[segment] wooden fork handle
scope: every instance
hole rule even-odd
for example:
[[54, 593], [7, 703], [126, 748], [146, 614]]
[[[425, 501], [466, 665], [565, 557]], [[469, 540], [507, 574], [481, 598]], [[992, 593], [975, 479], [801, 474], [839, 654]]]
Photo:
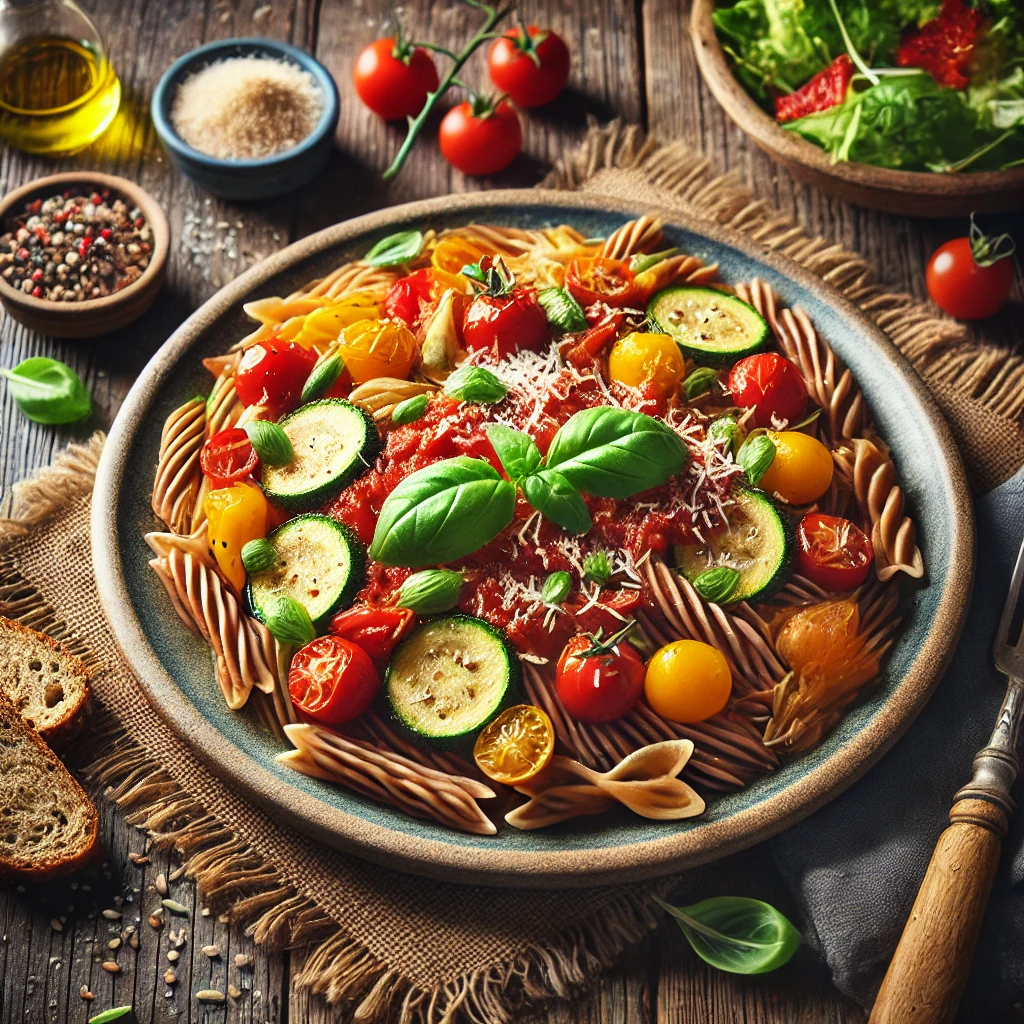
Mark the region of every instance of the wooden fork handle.
[[957, 794], [949, 816], [951, 824], [941, 835], [871, 1013], [869, 1024], [947, 1024], [953, 1020], [966, 984], [999, 860], [1002, 840], [1007, 831], [1014, 806], [1003, 786], [979, 786], [979, 761], [1011, 778], [1017, 773], [1014, 757], [990, 747], [982, 751], [976, 760], [975, 780]]

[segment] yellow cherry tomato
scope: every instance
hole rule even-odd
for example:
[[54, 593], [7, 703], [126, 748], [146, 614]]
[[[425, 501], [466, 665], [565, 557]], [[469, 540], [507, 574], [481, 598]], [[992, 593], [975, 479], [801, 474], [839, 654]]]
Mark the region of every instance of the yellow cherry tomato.
[[555, 735], [551, 718], [541, 709], [531, 705], [516, 705], [505, 710], [481, 731], [474, 746], [474, 758], [479, 769], [492, 780], [508, 785], [516, 785], [538, 774], [549, 762], [554, 751]]
[[238, 482], [229, 487], [211, 490], [205, 495], [204, 508], [207, 518], [207, 531], [208, 543], [223, 574], [240, 593], [245, 584], [246, 573], [241, 560], [241, 550], [248, 541], [264, 537], [267, 531], [269, 506], [260, 488], [250, 483]]
[[344, 329], [339, 349], [341, 357], [354, 382], [360, 384], [378, 377], [388, 376], [404, 379], [410, 375], [417, 353], [417, 345], [414, 335], [404, 324], [396, 320], [363, 320], [352, 324]]
[[332, 342], [338, 339], [345, 328], [359, 321], [380, 318], [381, 310], [369, 293], [354, 293], [341, 300], [306, 315], [300, 328], [290, 340], [307, 348], [313, 347], [322, 353]]
[[796, 431], [767, 431], [768, 436], [776, 446], [775, 458], [759, 484], [766, 492], [777, 494], [786, 501], [795, 505], [805, 505], [813, 502], [824, 495], [831, 483], [834, 467], [832, 456], [828, 448], [812, 436]]
[[670, 643], [656, 652], [648, 663], [645, 679], [645, 697], [650, 707], [663, 718], [681, 723], [695, 723], [710, 718], [724, 709], [730, 697], [732, 686], [731, 672], [724, 656], [716, 648], [698, 641], [685, 639]]
[[666, 398], [677, 390], [685, 374], [684, 358], [676, 342], [666, 334], [632, 332], [615, 341], [608, 358], [608, 371], [610, 379], [634, 388], [648, 383], [659, 398]]
[[431, 262], [434, 268], [450, 275], [461, 275], [462, 266], [477, 263], [484, 255], [488, 255], [487, 251], [479, 242], [457, 235], [453, 235], [443, 239], [436, 244], [431, 255]]

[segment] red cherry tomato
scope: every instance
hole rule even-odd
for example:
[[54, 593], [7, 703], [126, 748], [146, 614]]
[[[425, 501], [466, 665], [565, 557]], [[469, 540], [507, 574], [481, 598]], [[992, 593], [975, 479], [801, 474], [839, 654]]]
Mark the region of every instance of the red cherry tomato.
[[808, 393], [799, 370], [794, 363], [774, 353], [764, 353], [746, 357], [735, 364], [728, 377], [728, 386], [738, 407], [755, 409], [755, 421], [758, 426], [769, 427], [775, 425], [773, 419], [791, 424], [800, 421], [808, 402]]
[[563, 39], [553, 32], [529, 25], [525, 36], [521, 27], [507, 30], [505, 37], [495, 42], [489, 54], [489, 72], [494, 85], [509, 96], [516, 105], [526, 108], [544, 105], [554, 100], [564, 87], [569, 75], [570, 65], [569, 51]]
[[328, 634], [314, 640], [300, 649], [293, 657], [288, 676], [289, 692], [294, 705], [321, 724], [335, 726], [352, 720], [367, 710], [380, 688], [380, 675], [367, 653], [353, 642]]
[[244, 352], [236, 373], [235, 384], [237, 395], [245, 407], [257, 404], [268, 405], [277, 415], [289, 411], [297, 405], [302, 388], [318, 359], [317, 351], [294, 343], [273, 340], [257, 343]]
[[395, 647], [413, 625], [414, 615], [411, 609], [383, 606], [357, 605], [334, 614], [330, 624], [330, 633], [355, 644], [366, 653], [381, 674], [385, 670]]
[[439, 131], [439, 143], [442, 154], [449, 163], [467, 175], [478, 176], [497, 173], [509, 165], [521, 150], [522, 136], [518, 115], [509, 103], [503, 101], [492, 109], [474, 110], [474, 104], [466, 101], [450, 109], [442, 120]]
[[591, 257], [573, 260], [565, 271], [564, 286], [585, 309], [597, 302], [614, 307], [629, 306], [636, 296], [634, 273], [624, 261], [599, 257]]
[[428, 52], [422, 48], [412, 48], [404, 43], [397, 45], [395, 38], [382, 38], [373, 42], [360, 53], [356, 61], [353, 76], [355, 87], [362, 102], [377, 115], [387, 120], [397, 120], [418, 114], [424, 106], [428, 92], [436, 90], [439, 83], [436, 67]]
[[510, 294], [502, 296], [478, 295], [469, 306], [464, 316], [463, 329], [464, 343], [469, 350], [495, 352], [500, 357], [505, 357], [518, 350], [540, 351], [549, 341], [549, 329], [546, 316], [533, 289], [513, 288]]
[[1005, 256], [985, 265], [980, 265], [975, 258], [970, 237], [961, 237], [946, 243], [935, 251], [927, 265], [926, 280], [928, 293], [938, 306], [951, 316], [959, 320], [974, 320], [986, 318], [996, 313], [1006, 301], [1012, 288], [1014, 275], [1012, 258]]
[[400, 320], [413, 331], [423, 318], [425, 310], [432, 305], [433, 276], [430, 268], [423, 268], [394, 282], [389, 289], [384, 300], [385, 317]]
[[214, 435], [205, 442], [200, 453], [200, 464], [202, 472], [209, 478], [213, 488], [217, 489], [229, 487], [234, 483], [249, 478], [258, 465], [258, 457], [245, 431], [240, 428], [229, 428]]
[[802, 517], [797, 531], [796, 562], [799, 573], [824, 589], [832, 591], [846, 591], [855, 589], [865, 581], [870, 571], [874, 557], [871, 543], [866, 534], [848, 519], [811, 512]]
[[574, 718], [588, 722], [607, 722], [621, 717], [633, 707], [642, 693], [646, 667], [638, 653], [625, 641], [608, 646], [595, 641], [592, 635], [578, 634], [569, 640], [558, 661], [556, 679], [557, 694], [567, 712]]

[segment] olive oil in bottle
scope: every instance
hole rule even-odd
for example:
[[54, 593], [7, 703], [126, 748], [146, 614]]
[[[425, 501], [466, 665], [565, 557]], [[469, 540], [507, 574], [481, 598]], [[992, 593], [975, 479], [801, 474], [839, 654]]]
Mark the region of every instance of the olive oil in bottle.
[[[73, 152], [88, 145], [108, 127], [117, 112], [122, 88], [95, 29], [82, 12], [68, 0], [52, 3], [35, 0], [0, 0], [0, 29], [6, 28], [5, 15], [18, 14], [20, 33], [0, 53], [0, 140], [12, 146], [33, 153], [57, 155]], [[38, 35], [24, 33], [36, 26], [44, 30]], [[61, 34], [45, 33], [50, 25]], [[51, 17], [55, 6], [60, 17]], [[66, 35], [61, 30], [76, 33]]]

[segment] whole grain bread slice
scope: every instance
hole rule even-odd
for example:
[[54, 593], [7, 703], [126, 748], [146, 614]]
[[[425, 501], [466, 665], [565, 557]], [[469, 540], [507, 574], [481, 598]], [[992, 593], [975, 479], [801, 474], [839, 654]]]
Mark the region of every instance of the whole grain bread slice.
[[81, 720], [81, 713], [88, 703], [90, 689], [89, 674], [84, 664], [51, 637], [0, 616], [0, 691], [12, 701], [22, 716], [50, 746], [60, 749], [70, 739]]
[[97, 857], [98, 849], [98, 812], [81, 787], [33, 728], [26, 723], [13, 702], [0, 692], [0, 877], [31, 882], [46, 881], [84, 866]]

